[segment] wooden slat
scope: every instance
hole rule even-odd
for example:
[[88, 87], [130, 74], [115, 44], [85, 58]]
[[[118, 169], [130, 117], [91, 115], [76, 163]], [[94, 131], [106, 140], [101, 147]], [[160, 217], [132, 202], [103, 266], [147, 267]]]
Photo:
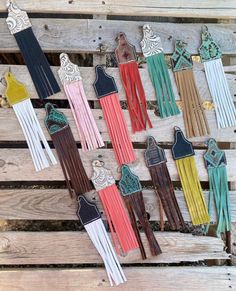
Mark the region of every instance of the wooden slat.
[[[187, 291], [192, 290], [211, 291], [215, 290], [219, 291], [232, 290], [236, 287], [236, 268], [224, 266], [220, 267], [195, 267], [150, 267], [149, 268], [139, 267], [123, 268], [128, 282], [115, 287], [115, 290], [129, 291], [133, 290], [146, 291], [161, 291], [165, 290], [172, 291]], [[11, 269], [0, 272], [0, 276], [2, 291], [17, 291], [21, 290], [28, 291], [46, 291], [53, 290], [62, 291], [91, 290], [100, 290], [107, 291], [111, 290], [107, 276], [104, 269], [98, 268], [68, 269], [54, 269], [22, 269]]]
[[[131, 134], [132, 131], [130, 119], [128, 110], [123, 110], [126, 122], [130, 133], [131, 139], [134, 142], [146, 142], [147, 135], [152, 135], [156, 138], [158, 142], [173, 142], [173, 128], [177, 125], [185, 131], [184, 123], [182, 115], [170, 117], [170, 118], [161, 119], [155, 115], [154, 110], [149, 110], [148, 113], [152, 122], [153, 128], [146, 131], [135, 133], [137, 134]], [[13, 110], [13, 109], [0, 108], [0, 141], [26, 141], [19, 123]], [[222, 129], [218, 129], [215, 115], [215, 111], [206, 111], [206, 115], [211, 132], [211, 137], [216, 139], [219, 142], [236, 142], [236, 135], [235, 133], [236, 127]], [[104, 141], [110, 141], [110, 140], [106, 124], [103, 118], [102, 110], [98, 109], [92, 109], [93, 115], [95, 119], [96, 123]], [[80, 140], [76, 125], [70, 109], [60, 109], [68, 117], [69, 123], [76, 141]], [[50, 136], [44, 124], [45, 113], [45, 109], [36, 109], [36, 112], [44, 132], [48, 140], [51, 140]], [[202, 136], [189, 139], [194, 142], [205, 142], [208, 136]]]
[[[42, 19], [32, 19], [33, 30], [44, 51], [51, 52], [59, 52], [63, 51], [76, 53], [81, 52], [100, 52], [100, 44], [103, 44], [103, 51], [109, 52], [113, 52], [116, 45], [115, 39], [117, 34], [121, 31], [126, 32], [129, 41], [136, 46], [137, 52], [141, 52], [140, 43], [142, 36], [141, 26], [146, 22], [111, 20], [79, 19], [50, 19], [44, 18]], [[202, 24], [160, 23], [150, 22], [155, 32], [159, 34], [162, 40], [164, 53], [173, 53], [173, 39], [181, 39], [188, 43], [187, 49], [193, 54], [198, 54], [198, 49], [200, 45], [200, 35]], [[211, 33], [215, 40], [221, 47], [223, 54], [236, 54], [236, 24], [207, 24]], [[15, 52], [19, 50], [13, 35], [10, 34], [6, 24], [5, 19], [0, 19], [0, 34], [1, 44], [0, 51], [4, 52]]]
[[[42, 171], [38, 172], [35, 171], [28, 149], [0, 149], [0, 181], [60, 181], [64, 180], [63, 174], [60, 166], [58, 163], [56, 166], [47, 168]], [[120, 179], [120, 174], [118, 171], [118, 167], [112, 149], [99, 149], [85, 154], [80, 151], [83, 164], [89, 177], [91, 177], [92, 172], [91, 165], [92, 160], [99, 158], [100, 159], [104, 159], [107, 168], [111, 169], [116, 180]], [[136, 149], [137, 161], [131, 165], [131, 168], [134, 173], [139, 176], [141, 180], [145, 181], [150, 180], [150, 175], [147, 168], [145, 166], [143, 155], [144, 150]], [[228, 177], [229, 181], [236, 181], [236, 175], [235, 150], [225, 150], [227, 161]], [[208, 176], [204, 164], [203, 158], [204, 150], [195, 150], [195, 158], [200, 180], [203, 181], [208, 181]], [[175, 163], [172, 159], [170, 149], [165, 151], [168, 161], [167, 166], [168, 166], [172, 180], [175, 181], [179, 180]]]
[[[77, 208], [77, 203], [69, 198], [68, 189], [0, 189], [0, 219], [42, 220], [77, 220], [76, 212]], [[143, 192], [146, 211], [149, 213], [151, 221], [159, 221], [159, 209], [156, 195], [154, 191], [145, 189]], [[191, 221], [184, 197], [183, 192], [179, 191], [175, 191], [179, 206], [185, 221], [189, 222]], [[236, 222], [236, 192], [231, 190], [230, 194], [231, 216], [232, 222]], [[103, 208], [97, 193], [95, 192], [86, 196], [92, 201], [95, 202], [102, 214], [103, 219], [107, 219], [106, 218], [103, 212]], [[212, 209], [211, 221], [215, 223], [216, 219], [215, 209], [213, 206]], [[209, 191], [204, 193], [207, 205], [208, 203]]]
[[[95, 0], [79, 0], [68, 1], [58, 0], [60, 1], [53, 0], [49, 1], [43, 0], [33, 3], [28, 0], [22, 0], [18, 2], [21, 8], [27, 10], [28, 12], [41, 13], [51, 13], [94, 14], [122, 15], [137, 16], [161, 16], [176, 17], [225, 18], [235, 18], [236, 10], [236, 6], [234, 0], [224, 1], [211, 0], [210, 2], [205, 0], [198, 1], [178, 0], [173, 0], [169, 2], [162, 0], [157, 1], [149, 0], [144, 2], [140, 0], [134, 2], [131, 0], [125, 2], [121, 0], [116, 1], [112, 0], [101, 1]], [[3, 0], [0, 4], [0, 11], [5, 11], [6, 9], [5, 3]]]
[[[69, 231], [65, 232], [4, 232], [0, 233], [0, 264], [8, 265], [21, 264], [79, 264], [102, 263], [101, 259], [88, 236], [86, 232], [72, 232]], [[194, 236], [191, 234], [187, 234], [172, 232], [157, 232], [155, 235], [162, 249], [162, 254], [152, 258], [149, 251], [148, 243], [143, 233], [142, 240], [147, 251], [148, 258], [144, 263], [175, 263], [183, 261], [191, 261], [191, 262], [209, 259], [227, 258], [228, 256], [224, 250], [224, 242], [219, 238], [200, 236]], [[142, 263], [140, 252], [138, 249], [130, 252], [125, 256], [119, 256], [119, 261], [124, 264], [137, 263]]]

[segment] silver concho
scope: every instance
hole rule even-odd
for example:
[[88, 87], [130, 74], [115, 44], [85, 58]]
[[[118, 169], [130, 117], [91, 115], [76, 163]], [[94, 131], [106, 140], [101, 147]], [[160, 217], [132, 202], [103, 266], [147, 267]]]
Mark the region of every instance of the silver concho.
[[6, 22], [10, 31], [11, 34], [15, 34], [32, 26], [28, 16], [26, 12], [19, 9], [17, 5], [11, 1], [8, 0], [6, 6], [7, 4], [8, 12], [8, 16], [6, 20]]
[[143, 38], [141, 42], [140, 43], [142, 50], [144, 56], [147, 57], [158, 54], [164, 51], [163, 50], [163, 49], [160, 37], [155, 35], [154, 34], [152, 29], [150, 25], [146, 24], [143, 27]]
[[96, 190], [98, 191], [114, 184], [115, 184], [115, 180], [111, 173], [112, 172], [104, 167], [103, 166], [103, 162], [102, 162], [98, 160], [94, 160], [92, 163], [92, 166], [94, 171], [92, 176], [91, 179], [93, 183]]
[[60, 60], [61, 66], [58, 72], [60, 79], [63, 84], [65, 83], [69, 83], [75, 81], [82, 80], [81, 73], [80, 75], [79, 67], [71, 62], [67, 54], [65, 53], [61, 53], [60, 56]]

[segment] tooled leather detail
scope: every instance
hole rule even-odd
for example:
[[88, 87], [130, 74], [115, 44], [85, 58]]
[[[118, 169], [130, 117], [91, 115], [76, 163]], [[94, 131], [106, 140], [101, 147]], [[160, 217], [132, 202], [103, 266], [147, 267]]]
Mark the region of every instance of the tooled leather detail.
[[46, 111], [45, 124], [50, 134], [51, 134], [55, 133], [68, 126], [68, 122], [66, 116], [61, 112], [56, 109], [51, 103], [47, 103], [45, 106]]
[[115, 184], [115, 180], [113, 176], [112, 175], [111, 171], [104, 167], [102, 162], [98, 160], [94, 160], [92, 163], [92, 166], [94, 171], [92, 176], [91, 179], [93, 183], [96, 190], [98, 191], [114, 184]]
[[144, 153], [144, 156], [147, 167], [149, 167], [161, 164], [161, 163], [165, 163], [167, 162], [164, 150], [160, 147], [157, 144], [156, 140], [151, 136], [150, 135], [147, 139], [147, 148]]
[[119, 182], [119, 187], [122, 194], [124, 196], [130, 195], [137, 192], [142, 191], [142, 187], [140, 183], [139, 177], [132, 173], [130, 169], [127, 165], [123, 165], [121, 169], [122, 175], [122, 176]]
[[60, 56], [60, 60], [61, 66], [59, 70], [58, 71], [59, 76], [62, 83], [69, 83], [75, 81], [82, 80], [82, 79], [79, 68], [77, 65], [71, 62], [67, 54], [65, 53], [61, 53]]
[[11, 34], [15, 34], [32, 26], [28, 16], [26, 12], [19, 9], [17, 5], [11, 1], [8, 0], [6, 6], [7, 4], [8, 12], [8, 16], [6, 20], [6, 22], [10, 31]]
[[161, 41], [160, 37], [154, 34], [152, 29], [150, 25], [146, 24], [143, 27], [143, 35], [144, 35], [142, 40], [140, 43], [142, 50], [144, 56], [147, 57], [155, 55], [160, 53], [163, 52], [162, 42]]

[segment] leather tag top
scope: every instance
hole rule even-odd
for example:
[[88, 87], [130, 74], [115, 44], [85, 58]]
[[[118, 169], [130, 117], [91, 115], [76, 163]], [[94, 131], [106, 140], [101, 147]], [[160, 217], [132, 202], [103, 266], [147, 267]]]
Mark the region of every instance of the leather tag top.
[[103, 166], [104, 163], [98, 160], [94, 160], [92, 163], [92, 166], [94, 171], [92, 176], [91, 179], [93, 183], [96, 190], [98, 191], [107, 187], [111, 185], [115, 184], [115, 180], [110, 170], [109, 170], [104, 167]]
[[204, 155], [204, 158], [206, 165], [207, 168], [215, 168], [220, 166], [224, 166], [227, 165], [225, 152], [219, 149], [215, 140], [213, 139], [209, 139], [208, 144], [208, 149]]
[[126, 63], [132, 61], [136, 61], [137, 57], [136, 58], [136, 53], [135, 46], [129, 43], [124, 32], [120, 32], [117, 36], [116, 41], [117, 39], [118, 45], [116, 49], [115, 48], [115, 53], [116, 59], [119, 64]]
[[51, 103], [47, 103], [45, 106], [46, 111], [45, 124], [50, 134], [56, 133], [69, 125], [66, 117], [63, 113], [57, 110]]
[[94, 83], [93, 84], [94, 89], [98, 99], [99, 99], [108, 95], [110, 95], [113, 93], [118, 93], [118, 91], [114, 78], [106, 73], [103, 67], [104, 66], [98, 65], [95, 68], [96, 79]]
[[66, 53], [62, 53], [61, 55], [60, 53], [60, 60], [61, 66], [58, 72], [60, 79], [63, 84], [65, 83], [69, 83], [75, 81], [82, 80], [78, 65], [72, 63]]
[[179, 40], [178, 39], [175, 43], [175, 50], [171, 57], [172, 67], [173, 71], [178, 71], [186, 69], [192, 69], [193, 65], [193, 60], [192, 62], [191, 54], [184, 48], [186, 45], [187, 44]]
[[125, 196], [138, 192], [142, 191], [142, 187], [139, 180], [139, 177], [132, 173], [130, 169], [127, 165], [123, 165], [121, 169], [122, 175], [122, 176], [119, 182], [119, 188], [121, 192], [122, 195]]
[[6, 81], [7, 85], [7, 87], [4, 93], [8, 101], [8, 102], [11, 106], [29, 98], [29, 94], [24, 84], [20, 83], [11, 72], [7, 72], [4, 77]]
[[195, 155], [193, 147], [191, 142], [186, 139], [183, 134], [183, 133], [180, 128], [175, 128], [174, 139], [174, 143], [171, 150], [172, 150], [173, 159], [176, 160], [187, 157]]
[[147, 167], [155, 166], [156, 165], [167, 162], [164, 150], [160, 147], [157, 144], [156, 140], [151, 136], [150, 135], [147, 139], [147, 148], [144, 153], [144, 156]]
[[80, 220], [84, 226], [85, 225], [91, 223], [94, 221], [95, 221], [102, 217], [101, 216], [96, 205], [90, 202], [83, 196], [79, 196], [79, 207], [77, 211], [77, 215]]

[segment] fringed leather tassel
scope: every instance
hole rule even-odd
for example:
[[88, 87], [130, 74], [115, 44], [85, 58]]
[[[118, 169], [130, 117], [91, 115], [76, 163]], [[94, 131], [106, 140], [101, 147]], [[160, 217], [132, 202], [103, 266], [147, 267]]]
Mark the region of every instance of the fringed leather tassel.
[[150, 25], [146, 24], [143, 27], [143, 38], [140, 44], [141, 44], [142, 51], [147, 63], [149, 74], [154, 88], [156, 93], [158, 108], [160, 113], [160, 117], [163, 118], [180, 114], [180, 112], [176, 104], [175, 98], [169, 74], [168, 69], [163, 51], [162, 45], [160, 37], [154, 35], [153, 31]]
[[94, 160], [92, 164], [93, 168], [93, 175], [91, 179], [95, 187], [98, 192], [103, 205], [108, 223], [111, 231], [113, 242], [115, 246], [117, 253], [121, 253], [119, 249], [119, 245], [120, 243], [122, 253], [126, 253], [131, 250], [139, 247], [135, 234], [133, 230], [130, 222], [129, 217], [124, 206], [124, 203], [118, 190], [115, 184], [115, 180], [112, 175], [110, 170], [103, 167], [103, 162], [98, 160]]
[[[45, 137], [31, 102], [28, 91], [24, 85], [16, 80], [13, 74], [9, 72], [7, 72], [4, 77], [6, 81], [7, 85], [6, 91], [4, 93], [9, 103], [13, 108], [21, 127], [31, 154], [32, 160], [34, 164], [36, 171], [42, 170], [50, 165], [47, 158], [47, 155], [52, 164], [55, 165], [57, 162], [51, 150]], [[45, 151], [47, 154], [46, 156]]]
[[184, 48], [186, 44], [178, 40], [175, 44], [175, 51], [171, 57], [174, 74], [176, 82], [179, 92], [183, 106], [183, 115], [186, 131], [187, 137], [191, 138], [192, 137], [200, 136], [204, 136], [210, 133], [209, 127], [207, 121], [204, 110], [201, 103], [201, 98], [198, 91], [195, 81], [192, 68], [193, 66], [191, 55]]
[[92, 190], [92, 187], [86, 173], [81, 160], [76, 143], [73, 136], [67, 120], [64, 114], [55, 109], [52, 104], [48, 103], [45, 105], [46, 113], [45, 123], [54, 145], [57, 152], [60, 163], [66, 180], [67, 186], [72, 198], [73, 193], [77, 196], [83, 194]]
[[126, 95], [133, 133], [139, 131], [146, 130], [148, 125], [152, 129], [152, 125], [147, 112], [146, 98], [142, 83], [139, 72], [138, 67], [136, 60], [136, 56], [135, 47], [127, 41], [125, 33], [119, 33], [117, 38], [118, 42], [118, 45], [115, 51], [116, 58], [119, 65], [120, 76], [123, 84]]
[[110, 240], [100, 216], [100, 214], [95, 204], [93, 204], [87, 201], [84, 196], [79, 196], [79, 204], [80, 204], [78, 209], [77, 214], [80, 220], [84, 226], [90, 238], [103, 260], [109, 280], [112, 287], [114, 282], [117, 286], [118, 285], [127, 281], [113, 248]]
[[175, 127], [175, 138], [174, 143], [172, 147], [172, 152], [173, 158], [176, 162], [176, 164], [186, 201], [192, 221], [193, 225], [206, 224], [210, 222], [210, 218], [207, 209], [201, 186], [199, 179], [194, 157], [194, 150], [191, 143], [184, 137], [183, 133], [179, 127]]
[[127, 126], [125, 122], [124, 116], [119, 102], [118, 91], [113, 77], [109, 76], [104, 70], [102, 66], [96, 66], [95, 70], [96, 72], [96, 79], [93, 85], [97, 96], [100, 101], [101, 106], [103, 111], [104, 118], [107, 126], [109, 135], [111, 140], [115, 155], [117, 161], [119, 165], [126, 163], [130, 163], [136, 160], [136, 156], [133, 147], [128, 131]]
[[215, 140], [211, 138], [208, 142], [208, 149], [204, 155], [205, 164], [208, 171], [210, 188], [208, 208], [209, 213], [211, 213], [213, 201], [214, 199], [215, 203], [217, 220], [217, 225], [216, 234], [219, 235], [226, 232], [231, 231], [231, 225], [230, 204], [228, 184], [228, 180], [226, 166], [227, 163], [226, 160], [225, 152], [219, 149]]
[[26, 12], [21, 10], [10, 0], [7, 1], [8, 15], [6, 21], [11, 34], [13, 34], [15, 38], [21, 52], [34, 84], [39, 97], [41, 98], [45, 98], [54, 94], [60, 92], [60, 88], [52, 72], [49, 64], [34, 34], [32, 30], [30, 21]]
[[137, 238], [143, 259], [146, 259], [146, 254], [139, 233], [136, 221], [135, 214], [136, 214], [139, 221], [145, 233], [149, 243], [151, 254], [154, 256], [158, 255], [162, 252], [158, 243], [151, 228], [151, 226], [147, 218], [147, 214], [146, 214], [141, 185], [138, 177], [132, 173], [127, 165], [123, 165], [121, 169], [122, 175], [121, 179], [119, 182], [119, 187], [122, 194], [128, 210], [132, 224], [134, 228]]
[[68, 55], [63, 52], [60, 56], [61, 66], [58, 72], [71, 108], [72, 113], [78, 130], [83, 151], [88, 151], [96, 149], [104, 146], [104, 143], [98, 129], [93, 116], [86, 97], [83, 86], [82, 80], [78, 66], [72, 63], [69, 59]]
[[172, 230], [177, 230], [184, 226], [184, 220], [181, 213], [177, 200], [175, 196], [174, 190], [169, 173], [168, 169], [166, 165], [167, 162], [164, 150], [158, 146], [156, 140], [150, 136], [147, 140], [147, 149], [144, 154], [145, 160], [151, 176], [156, 193], [160, 197], [163, 208], [169, 223]]
[[212, 38], [206, 26], [202, 27], [202, 44], [199, 50], [202, 63], [203, 61], [207, 81], [211, 95], [213, 99], [216, 115], [218, 128], [222, 128], [236, 126], [236, 109], [233, 100], [226, 77], [224, 71], [221, 58], [222, 53], [219, 46]]

